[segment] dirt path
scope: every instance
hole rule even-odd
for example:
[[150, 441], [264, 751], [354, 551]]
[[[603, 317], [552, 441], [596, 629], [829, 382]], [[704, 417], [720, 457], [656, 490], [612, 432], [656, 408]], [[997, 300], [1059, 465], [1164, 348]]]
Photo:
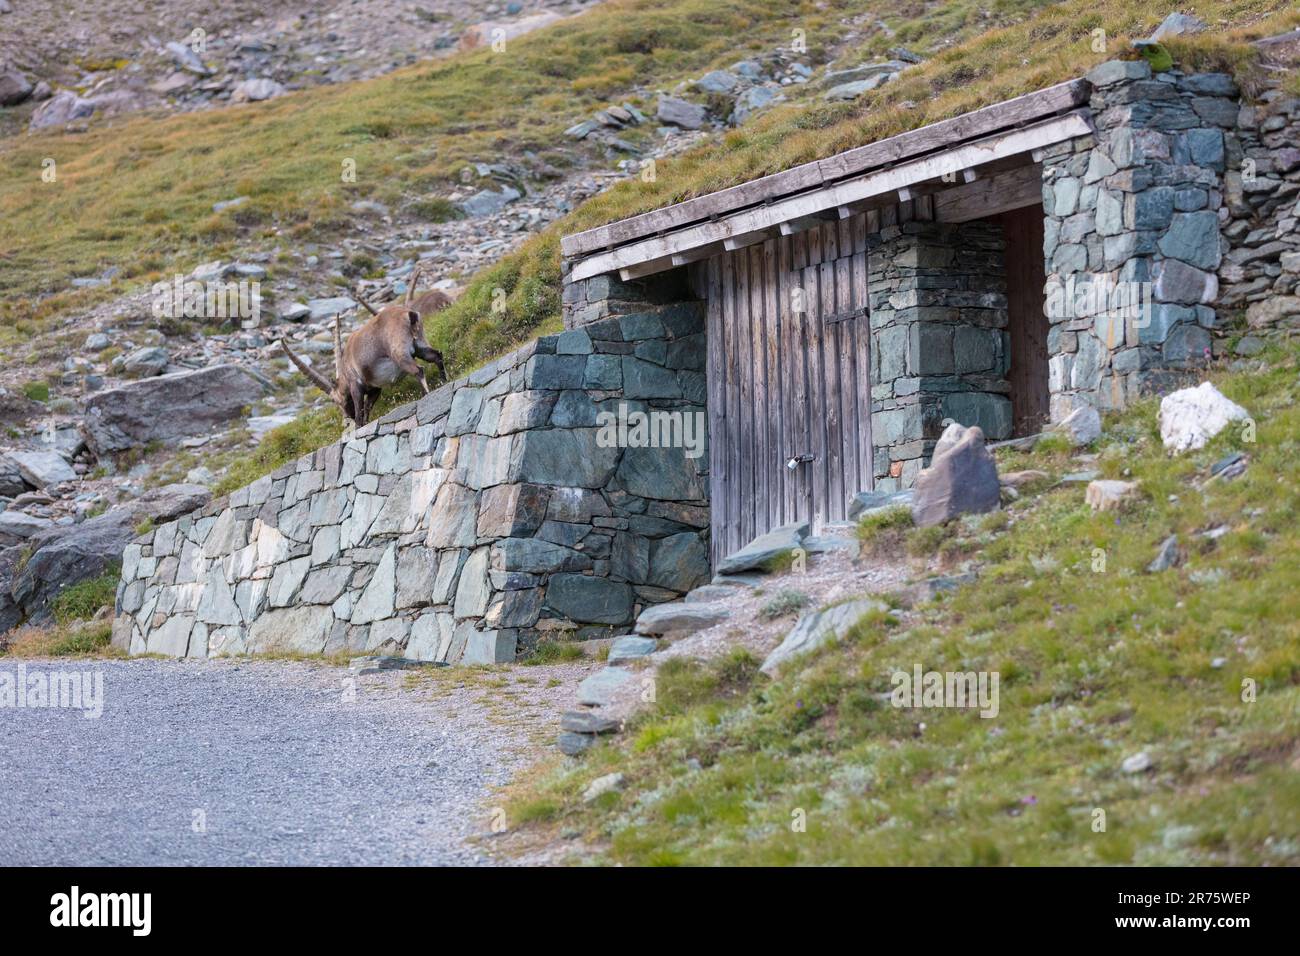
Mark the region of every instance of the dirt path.
[[492, 862], [473, 838], [491, 831], [493, 791], [553, 743], [560, 705], [595, 662], [539, 667], [405, 670], [366, 674], [315, 662], [30, 660], [21, 662], [27, 678], [56, 670], [103, 675], [102, 716], [89, 720], [78, 710], [3, 706], [5, 675], [19, 676], [19, 660], [0, 660], [0, 802], [5, 816], [0, 865], [478, 865]]

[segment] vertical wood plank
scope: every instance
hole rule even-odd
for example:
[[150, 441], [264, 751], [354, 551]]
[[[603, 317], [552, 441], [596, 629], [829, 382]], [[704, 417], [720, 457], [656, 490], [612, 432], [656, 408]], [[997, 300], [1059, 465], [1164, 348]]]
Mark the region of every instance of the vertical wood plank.
[[871, 425], [872, 391], [873, 382], [870, 351], [871, 331], [869, 315], [867, 236], [868, 224], [865, 219], [855, 226], [852, 266], [853, 298], [855, 307], [864, 311], [855, 323], [855, 363], [858, 434], [857, 439], [860, 482], [859, 490], [868, 491], [874, 487], [873, 457]]
[[[795, 283], [791, 274], [791, 236], [781, 236], [776, 241], [776, 312], [779, 324], [777, 347], [777, 360], [776, 379], [780, 389], [781, 423], [777, 453], [779, 461], [784, 462], [791, 455], [795, 382], [793, 374], [792, 358], [797, 354], [794, 349], [791, 309], [791, 290]], [[779, 523], [784, 524], [794, 520], [795, 504], [793, 474], [782, 465], [779, 470], [781, 481]]]
[[722, 332], [722, 308], [721, 257], [715, 255], [706, 262], [706, 332], [707, 406], [709, 444], [710, 532], [710, 564], [714, 567], [723, 555], [719, 554], [724, 541], [726, 517], [726, 450], [727, 421], [725, 416], [726, 368]]
[[726, 367], [726, 407], [727, 429], [725, 448], [727, 473], [725, 511], [726, 518], [721, 552], [724, 556], [737, 548], [739, 513], [739, 417], [740, 395], [739, 368], [736, 355], [737, 325], [735, 293], [734, 259], [730, 254], [722, 255], [721, 271], [724, 307], [722, 313], [724, 356]]
[[753, 511], [754, 503], [754, 395], [752, 334], [749, 289], [750, 285], [749, 258], [744, 249], [734, 253], [735, 297], [737, 316], [737, 364], [740, 381], [739, 432], [740, 443], [739, 460], [739, 547], [753, 539], [754, 519]]
[[840, 349], [838, 323], [827, 323], [826, 319], [833, 317], [837, 311], [835, 271], [835, 256], [828, 253], [837, 246], [838, 232], [837, 223], [828, 223], [824, 240], [824, 258], [819, 268], [819, 313], [823, 329], [821, 365], [823, 392], [825, 479], [825, 495], [819, 526], [842, 516], [844, 491], [843, 472], [842, 428], [839, 404], [840, 378], [837, 355]]
[[[794, 393], [793, 406], [792, 438], [787, 454], [793, 456], [812, 451], [809, 435], [809, 377], [808, 290], [805, 277], [808, 233], [800, 233], [793, 237], [791, 247], [791, 281], [800, 290], [798, 311], [791, 310], [791, 333], [792, 351], [790, 357]], [[789, 473], [795, 500], [795, 511], [790, 521], [812, 520], [811, 473], [808, 466], [801, 466]]]
[[781, 525], [783, 489], [782, 444], [781, 440], [783, 416], [783, 385], [780, 373], [780, 350], [781, 320], [779, 308], [779, 274], [777, 266], [776, 241], [772, 239], [762, 243], [763, 270], [765, 279], [763, 289], [764, 297], [763, 308], [766, 319], [765, 347], [766, 351], [765, 374], [768, 389], [767, 414], [764, 429], [767, 434], [765, 472], [768, 476], [767, 525], [769, 529]]
[[767, 518], [769, 497], [768, 414], [768, 382], [766, 370], [767, 319], [765, 309], [765, 265], [762, 246], [755, 243], [746, 250], [749, 260], [749, 309], [751, 324], [751, 363], [748, 371], [753, 380], [753, 415], [752, 419], [754, 483], [752, 509], [754, 524], [752, 538], [770, 529]]
[[[808, 472], [810, 484], [811, 511], [809, 518], [815, 532], [824, 520], [827, 498], [825, 405], [822, 289], [819, 280], [820, 266], [811, 264], [803, 271], [808, 309], [807, 313], [808, 405], [809, 414], [807, 431], [811, 446], [807, 451], [814, 456], [813, 461], [800, 467]], [[820, 263], [823, 257], [822, 242], [824, 237], [821, 227], [809, 230], [808, 239], [809, 260]]]
[[[855, 369], [857, 319], [848, 318], [837, 324], [838, 346], [836, 357], [839, 367], [840, 388], [836, 397], [841, 425], [842, 494], [836, 503], [836, 520], [845, 520], [847, 501], [860, 487], [857, 446], [858, 437], [857, 392]], [[852, 293], [852, 244], [849, 222], [841, 222], [841, 256], [835, 263], [836, 299], [838, 312], [849, 315], [856, 306]]]

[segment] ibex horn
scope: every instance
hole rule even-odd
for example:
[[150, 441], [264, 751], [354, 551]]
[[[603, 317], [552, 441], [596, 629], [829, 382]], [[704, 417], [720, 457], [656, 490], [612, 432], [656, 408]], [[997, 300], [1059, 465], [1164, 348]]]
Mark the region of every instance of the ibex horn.
[[291, 350], [286, 340], [282, 338], [280, 342], [283, 349], [292, 362], [319, 388], [332, 398], [336, 387], [322, 375], [305, 362]]
[[354, 292], [354, 297], [359, 304], [369, 311], [371, 315], [377, 315], [378, 313], [374, 306], [359, 292]]

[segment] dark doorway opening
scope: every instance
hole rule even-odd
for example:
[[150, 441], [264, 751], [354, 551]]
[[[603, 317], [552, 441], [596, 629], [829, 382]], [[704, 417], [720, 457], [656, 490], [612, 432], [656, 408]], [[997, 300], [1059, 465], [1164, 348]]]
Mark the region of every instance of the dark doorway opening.
[[1044, 307], [1045, 268], [1043, 254], [1044, 228], [1043, 208], [1040, 203], [1000, 214], [997, 218], [1001, 222], [1006, 243], [1005, 260], [1008, 308], [1008, 324], [1010, 363], [1008, 375], [1011, 391], [1014, 437], [1038, 433], [1050, 418], [1047, 338], [1049, 326]]

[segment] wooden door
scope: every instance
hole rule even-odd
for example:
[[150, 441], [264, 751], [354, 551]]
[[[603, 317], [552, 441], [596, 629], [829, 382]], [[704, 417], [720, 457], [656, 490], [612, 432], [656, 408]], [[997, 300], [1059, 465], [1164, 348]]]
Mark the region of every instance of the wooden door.
[[[796, 521], [809, 520], [815, 531], [827, 522], [844, 520], [851, 496], [872, 486], [866, 216], [860, 215], [713, 257], [708, 264], [708, 386], [711, 492], [711, 552], [714, 563], [769, 529]], [[809, 457], [791, 469], [788, 460]]]
[[1013, 418], [1013, 436], [1036, 434], [1048, 420], [1050, 411], [1047, 336], [1050, 327], [1044, 311], [1045, 264], [1043, 255], [1044, 223], [1042, 205], [1036, 204], [999, 215], [1006, 242], [1005, 252], [1010, 363], [1007, 379], [1010, 383]]

